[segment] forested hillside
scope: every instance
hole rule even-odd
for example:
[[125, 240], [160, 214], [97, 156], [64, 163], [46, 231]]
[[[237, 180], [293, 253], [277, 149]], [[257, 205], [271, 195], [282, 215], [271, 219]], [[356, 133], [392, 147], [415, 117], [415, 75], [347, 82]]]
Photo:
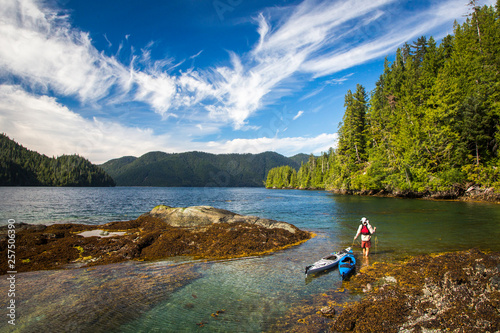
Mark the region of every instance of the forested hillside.
[[[265, 178], [270, 169], [282, 165], [288, 165], [298, 168], [301, 163], [274, 152], [267, 152], [259, 154], [222, 154], [218, 155], [202, 152], [170, 153], [158, 152], [150, 152], [138, 158], [129, 156], [111, 160], [103, 164], [102, 168], [111, 175], [119, 186], [157, 186], [180, 187], [259, 187], [264, 185]], [[301, 160], [299, 155], [296, 159]]]
[[101, 169], [84, 158], [76, 155], [64, 155], [57, 158], [50, 158], [33, 151], [27, 149], [10, 139], [4, 134], [0, 134], [0, 186], [114, 186], [115, 184], [112, 178]]
[[471, 185], [500, 190], [500, 158], [499, 154], [500, 132], [500, 0], [495, 7], [470, 7], [470, 15], [465, 23], [454, 26], [454, 35], [448, 35], [437, 45], [434, 39], [423, 37], [398, 49], [393, 62], [386, 61], [384, 70], [369, 97], [363, 86], [358, 85], [355, 92], [348, 91], [345, 97], [345, 113], [338, 132], [339, 136], [338, 146], [317, 157], [311, 156], [308, 162], [302, 165], [298, 172], [287, 167], [273, 169], [267, 176], [266, 187], [318, 188], [363, 191], [414, 192], [464, 191]]

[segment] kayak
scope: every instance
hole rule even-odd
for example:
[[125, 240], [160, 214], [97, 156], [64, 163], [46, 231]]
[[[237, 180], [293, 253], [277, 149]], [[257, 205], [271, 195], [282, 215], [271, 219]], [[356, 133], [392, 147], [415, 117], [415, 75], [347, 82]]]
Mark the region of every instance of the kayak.
[[339, 262], [338, 266], [339, 268], [339, 272], [342, 279], [346, 279], [354, 270], [356, 261], [352, 251], [351, 249]]
[[334, 252], [322, 258], [318, 261], [311, 265], [306, 266], [305, 270], [305, 274], [307, 275], [327, 270], [333, 268], [338, 265], [339, 261], [344, 257], [350, 252], [353, 253], [350, 247], [346, 248], [346, 249], [339, 252]]

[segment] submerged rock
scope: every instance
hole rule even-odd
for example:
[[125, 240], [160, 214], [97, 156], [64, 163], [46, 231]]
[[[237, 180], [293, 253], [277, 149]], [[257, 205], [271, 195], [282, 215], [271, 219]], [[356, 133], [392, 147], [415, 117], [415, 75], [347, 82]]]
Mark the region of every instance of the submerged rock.
[[329, 317], [333, 317], [335, 315], [336, 311], [334, 307], [332, 306], [325, 306], [320, 309], [321, 314], [324, 316]]
[[[123, 265], [117, 264], [78, 270], [62, 270], [24, 274], [17, 277], [15, 301], [16, 309], [22, 309], [16, 317], [15, 326], [11, 325], [5, 320], [0, 321], [0, 332], [105, 332], [115, 332], [127, 330], [128, 324], [140, 319], [164, 303], [177, 291], [185, 287], [204, 275], [197, 267], [192, 265]], [[0, 290], [9, 290], [9, 281], [4, 276], [0, 281]], [[6, 308], [9, 300], [7, 297], [0, 297], [0, 307]]]
[[[90, 266], [119, 262], [127, 260], [153, 260], [176, 256], [188, 256], [198, 258], [208, 258], [221, 259], [265, 254], [299, 244], [313, 237], [311, 233], [303, 231], [288, 223], [265, 219], [253, 216], [243, 216], [229, 211], [207, 206], [176, 208], [165, 206], [158, 206], [148, 213], [142, 215], [135, 220], [109, 223], [101, 225], [65, 224], [32, 227], [25, 225], [16, 230], [16, 270], [20, 272], [44, 269]], [[0, 267], [7, 268], [7, 237], [2, 237], [2, 233], [7, 234], [7, 228], [0, 229]], [[5, 274], [5, 269], [0, 274]]]

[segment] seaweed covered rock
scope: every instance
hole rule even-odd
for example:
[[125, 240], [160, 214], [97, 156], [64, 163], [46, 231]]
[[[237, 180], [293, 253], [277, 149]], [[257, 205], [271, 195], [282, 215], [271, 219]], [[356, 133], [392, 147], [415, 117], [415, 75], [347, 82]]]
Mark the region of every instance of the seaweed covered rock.
[[339, 289], [325, 290], [291, 307], [285, 315], [274, 323], [268, 332], [337, 332], [359, 332], [409, 333], [434, 332], [479, 333], [500, 331], [500, 253], [484, 253], [473, 249], [468, 251], [447, 253], [439, 255], [421, 255], [400, 263], [389, 263], [377, 262], [363, 268]]
[[[288, 223], [240, 215], [227, 211], [206, 206], [179, 208], [159, 206], [149, 213], [142, 215], [135, 220], [109, 223], [101, 225], [65, 224], [57, 224], [46, 226], [16, 225], [16, 268], [18, 272], [45, 269], [67, 268], [69, 264], [78, 267], [112, 263], [128, 260], [153, 260], [176, 256], [184, 256], [220, 259], [265, 254], [299, 244], [311, 238], [312, 234], [301, 230]], [[3, 227], [0, 231], [0, 267], [7, 268], [7, 228]], [[0, 274], [6, 274], [4, 269]]]
[[499, 253], [485, 254], [475, 249], [464, 252], [448, 253], [434, 257], [427, 255], [418, 256], [405, 263], [395, 265], [381, 264], [367, 268], [352, 280], [351, 287], [361, 290], [369, 284], [374, 286], [373, 291], [369, 292], [361, 301], [350, 304], [334, 321], [333, 330], [341, 332], [439, 332], [443, 331], [466, 332], [496, 332], [500, 330], [500, 286], [499, 282], [500, 258]]

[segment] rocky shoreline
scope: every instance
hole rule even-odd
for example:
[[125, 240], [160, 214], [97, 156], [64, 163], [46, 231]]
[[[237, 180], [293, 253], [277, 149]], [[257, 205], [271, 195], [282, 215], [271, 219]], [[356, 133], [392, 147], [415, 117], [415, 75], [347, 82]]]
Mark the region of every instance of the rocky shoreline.
[[267, 189], [289, 189], [308, 190], [327, 191], [335, 194], [348, 195], [373, 196], [380, 197], [402, 198], [415, 199], [442, 200], [473, 201], [483, 202], [500, 203], [500, 193], [496, 191], [493, 187], [487, 188], [483, 188], [475, 186], [470, 186], [466, 189], [458, 186], [451, 190], [434, 192], [428, 191], [421, 192], [409, 191], [399, 191], [377, 190], [353, 190], [329, 188], [317, 188], [313, 187], [305, 188], [292, 188], [288, 187], [278, 188], [275, 187]]
[[350, 287], [359, 290], [371, 290], [363, 300], [348, 306], [333, 323], [333, 329], [342, 332], [442, 332], [446, 331], [459, 332], [499, 332], [500, 326], [500, 253], [484, 253], [475, 249], [468, 251], [442, 254], [437, 256], [424, 255], [416, 257], [405, 263], [393, 265], [376, 265], [369, 268], [354, 279]]
[[338, 194], [376, 196], [385, 197], [420, 199], [441, 200], [477, 201], [497, 203], [500, 203], [500, 193], [496, 192], [494, 188], [482, 188], [474, 186], [471, 186], [466, 189], [461, 187], [457, 187], [451, 190], [434, 192], [427, 191], [423, 192], [403, 191], [370, 190], [350, 190], [328, 189], [330, 192]]
[[500, 203], [500, 193], [492, 187], [486, 188], [472, 185], [467, 187], [457, 186], [450, 190], [444, 191], [425, 191], [421, 192], [397, 190], [399, 191], [379, 190], [363, 190], [341, 189], [331, 188], [301, 187], [297, 188], [287, 187], [280, 188], [274, 187], [269, 187], [266, 189], [289, 189], [308, 190], [327, 191], [335, 194], [348, 195], [373, 196], [380, 197], [402, 198], [415, 199], [442, 200], [473, 201], [483, 202]]
[[[288, 223], [251, 216], [243, 216], [229, 211], [207, 206], [201, 206], [177, 208], [162, 205], [132, 221], [112, 222], [101, 225], [69, 224], [40, 225], [16, 224], [16, 271], [21, 272], [38, 270], [93, 266], [132, 260], [155, 260], [177, 256], [186, 256], [194, 258], [224, 259], [265, 254], [303, 243], [312, 237], [311, 233], [303, 231]], [[0, 275], [5, 274], [7, 265], [7, 226], [0, 229]]]
[[290, 314], [281, 324], [273, 328], [274, 331], [301, 332], [398, 332], [411, 333], [430, 332], [434, 333], [447, 332], [473, 333], [500, 332], [500, 253], [484, 253], [478, 250], [473, 249], [468, 251], [455, 252], [436, 255], [421, 255], [404, 262], [394, 264], [378, 263], [363, 267], [357, 275], [344, 285], [345, 290], [356, 295], [362, 295], [359, 301], [340, 304], [334, 301], [336, 293], [345, 292], [341, 290], [313, 297], [313, 306], [291, 309]]

